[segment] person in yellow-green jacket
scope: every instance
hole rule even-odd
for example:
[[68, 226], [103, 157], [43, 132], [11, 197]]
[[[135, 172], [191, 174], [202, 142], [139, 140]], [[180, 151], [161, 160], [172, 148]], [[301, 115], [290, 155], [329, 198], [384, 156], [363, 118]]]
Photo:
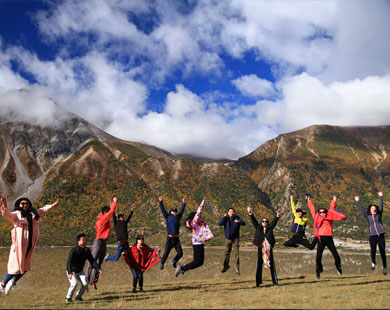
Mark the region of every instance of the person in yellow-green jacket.
[[290, 201], [292, 210], [294, 217], [292, 228], [292, 232], [295, 234], [291, 238], [284, 243], [285, 246], [296, 247], [300, 244], [311, 250], [313, 250], [318, 242], [318, 238], [316, 236], [311, 243], [308, 240], [305, 235], [305, 230], [306, 224], [313, 228], [313, 225], [309, 219], [306, 215], [307, 213], [300, 208], [296, 209], [294, 201], [293, 196], [290, 196]]

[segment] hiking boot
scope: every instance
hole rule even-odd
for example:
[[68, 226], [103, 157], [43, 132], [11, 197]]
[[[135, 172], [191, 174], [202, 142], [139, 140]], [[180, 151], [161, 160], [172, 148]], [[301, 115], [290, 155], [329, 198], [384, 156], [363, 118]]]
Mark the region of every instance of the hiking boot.
[[375, 263], [371, 263], [371, 270], [375, 270], [376, 264]]
[[66, 303], [72, 303], [73, 302], [71, 298], [66, 298]]
[[171, 260], [173, 264], [173, 267], [176, 268], [177, 267], [177, 263], [173, 257], [172, 260]]
[[338, 275], [342, 275], [342, 271], [341, 266], [336, 266], [337, 272]]
[[15, 283], [11, 280], [10, 280], [5, 287], [5, 290], [4, 291], [6, 296], [8, 296], [10, 292], [11, 291], [14, 284]]
[[224, 266], [221, 272], [224, 273], [231, 267], [229, 266]]
[[316, 270], [316, 279], [319, 280], [320, 278], [320, 271], [318, 270]]
[[132, 293], [136, 293], [136, 288], [133, 288], [132, 291]]
[[142, 289], [144, 288], [142, 288], [141, 287], [139, 291], [143, 293], [144, 292], [146, 292]]
[[164, 264], [162, 262], [160, 265], [160, 270], [163, 270], [164, 268]]
[[180, 273], [185, 273], [181, 270], [181, 266], [179, 264], [176, 268], [175, 273], [175, 275], [177, 278]]
[[82, 302], [83, 301], [82, 297], [78, 296], [76, 296], [75, 299], [77, 301], [81, 301]]
[[95, 289], [97, 289], [97, 283], [91, 280], [90, 281], [91, 286]]
[[382, 267], [382, 269], [383, 275], [387, 275], [387, 268], [386, 267]]

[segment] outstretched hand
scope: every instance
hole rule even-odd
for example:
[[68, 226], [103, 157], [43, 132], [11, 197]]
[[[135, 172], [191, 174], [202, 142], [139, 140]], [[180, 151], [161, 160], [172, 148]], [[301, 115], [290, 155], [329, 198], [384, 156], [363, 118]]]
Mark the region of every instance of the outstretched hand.
[[100, 275], [104, 273], [103, 272], [102, 270], [99, 270], [99, 273]]
[[160, 195], [158, 199], [160, 203], [161, 202], [163, 201], [163, 197], [161, 196]]
[[52, 205], [52, 207], [56, 207], [59, 203], [59, 202], [58, 198]]
[[132, 210], [130, 211], [134, 211], [135, 210], [135, 206], [136, 205], [132, 204], [130, 209]]
[[204, 206], [206, 199], [205, 197], [204, 197], [201, 203], [202, 206]]
[[248, 213], [250, 216], [253, 212], [252, 208], [250, 208], [252, 207], [248, 205], [247, 208]]
[[280, 217], [281, 212], [282, 211], [278, 209], [277, 212], [277, 217]]
[[1, 209], [4, 210], [7, 208], [7, 204], [5, 196], [1, 196], [0, 199], [0, 200], [2, 204]]
[[360, 199], [359, 196], [355, 196], [354, 199], [357, 203]]
[[383, 192], [378, 192], [378, 194], [381, 198], [383, 196]]
[[117, 202], [117, 197], [114, 197], [113, 200], [115, 202]]
[[182, 202], [185, 203], [186, 203], [186, 199], [187, 198], [183, 197]]
[[337, 199], [337, 197], [335, 196], [333, 196], [333, 200], [336, 201]]

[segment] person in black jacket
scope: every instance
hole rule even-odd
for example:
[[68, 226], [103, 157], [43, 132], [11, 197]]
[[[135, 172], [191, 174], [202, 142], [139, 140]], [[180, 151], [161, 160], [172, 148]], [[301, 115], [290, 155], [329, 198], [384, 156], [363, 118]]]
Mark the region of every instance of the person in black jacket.
[[247, 210], [253, 224], [256, 229], [255, 236], [253, 243], [254, 245], [258, 246], [258, 257], [257, 261], [256, 282], [256, 286], [259, 287], [262, 282], [262, 267], [264, 262], [265, 267], [270, 269], [273, 284], [278, 286], [278, 281], [276, 271], [273, 254], [273, 248], [276, 242], [274, 237], [273, 230], [276, 225], [280, 215], [280, 210], [278, 210], [275, 218], [269, 224], [269, 220], [265, 218], [262, 219], [261, 224], [258, 223], [253, 214], [252, 208], [248, 205]]
[[183, 253], [179, 237], [180, 221], [185, 209], [186, 203], [186, 199], [184, 198], [182, 199], [182, 203], [179, 213], [176, 208], [171, 208], [168, 214], [164, 208], [163, 201], [163, 196], [159, 196], [159, 202], [160, 208], [163, 215], [166, 220], [167, 230], [167, 241], [166, 241], [164, 254], [161, 260], [160, 270], [164, 270], [164, 265], [167, 259], [172, 248], [175, 248], [177, 255], [172, 259], [173, 267], [176, 268], [178, 262], [183, 255]]
[[93, 268], [95, 268], [102, 275], [102, 271], [93, 257], [90, 249], [86, 246], [87, 242], [86, 235], [82, 233], [76, 236], [77, 245], [71, 249], [68, 259], [66, 272], [70, 285], [66, 298], [66, 303], [72, 302], [72, 297], [77, 285], [77, 281], [81, 282], [81, 286], [78, 292], [77, 292], [75, 300], [78, 301], [83, 301], [82, 297], [84, 293], [88, 287], [88, 283], [85, 274], [83, 270], [87, 258]]
[[109, 254], [106, 255], [105, 260], [106, 261], [110, 260], [114, 262], [119, 260], [120, 256], [122, 252], [126, 252], [129, 248], [128, 237], [128, 231], [127, 227], [132, 217], [135, 208], [134, 204], [133, 206], [132, 204], [130, 213], [126, 220], [124, 219], [124, 215], [122, 214], [118, 214], [118, 218], [116, 218], [115, 212], [113, 215], [114, 224], [116, 236], [118, 242], [117, 249], [115, 256], [113, 256]]
[[224, 265], [222, 271], [222, 273], [226, 272], [229, 268], [230, 253], [234, 247], [235, 261], [235, 272], [240, 275], [239, 262], [239, 239], [240, 226], [247, 225], [239, 216], [235, 214], [235, 209], [231, 207], [228, 209], [228, 213], [224, 215], [221, 219], [218, 224], [220, 225], [224, 225], [225, 239], [225, 254]]

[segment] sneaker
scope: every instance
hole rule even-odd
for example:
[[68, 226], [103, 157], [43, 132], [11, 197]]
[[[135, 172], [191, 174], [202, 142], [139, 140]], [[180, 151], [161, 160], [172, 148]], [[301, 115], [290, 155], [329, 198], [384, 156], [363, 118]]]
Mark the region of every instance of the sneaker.
[[171, 260], [173, 264], [173, 267], [176, 268], [177, 267], [177, 263], [173, 257], [172, 260]]
[[376, 264], [375, 263], [371, 263], [371, 270], [375, 270]]
[[109, 254], [107, 254], [104, 259], [104, 261], [107, 261], [109, 256], [111, 255]]
[[139, 291], [143, 293], [144, 292], [146, 292], [142, 289], [144, 288], [142, 288], [141, 287]]
[[78, 296], [76, 296], [75, 299], [77, 301], [81, 301], [82, 302], [83, 301], [82, 297]]
[[342, 271], [341, 266], [336, 266], [337, 272], [338, 275], [342, 275]]
[[71, 298], [66, 298], [66, 303], [72, 303], [73, 302]]
[[132, 291], [132, 293], [136, 293], [136, 288], [133, 288]]
[[3, 292], [5, 288], [6, 287], [1, 284], [0, 285], [0, 294], [3, 293]]
[[237, 268], [235, 268], [235, 271], [237, 275], [240, 275], [240, 270]]
[[164, 268], [164, 264], [162, 262], [160, 265], [160, 270], [163, 270]]
[[387, 268], [386, 267], [382, 267], [382, 269], [383, 275], [387, 275]]
[[181, 265], [177, 266], [175, 271], [175, 275], [177, 278], [180, 273], [185, 273], [181, 270], [181, 266], [179, 266]]
[[221, 272], [224, 273], [231, 267], [229, 266], [224, 266]]
[[320, 278], [320, 271], [318, 270], [316, 270], [316, 279], [319, 280]]
[[97, 285], [96, 282], [95, 282], [91, 280], [90, 279], [90, 283], [94, 289], [97, 289]]
[[5, 295], [9, 295], [10, 292], [14, 284], [14, 283], [11, 279], [7, 284], [4, 291], [5, 291]]

